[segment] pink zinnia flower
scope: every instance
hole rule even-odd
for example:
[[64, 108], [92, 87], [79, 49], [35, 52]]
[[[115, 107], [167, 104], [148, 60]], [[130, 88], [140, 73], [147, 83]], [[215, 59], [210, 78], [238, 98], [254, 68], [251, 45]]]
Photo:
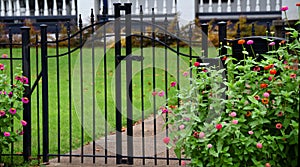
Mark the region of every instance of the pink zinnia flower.
[[236, 117], [237, 113], [236, 115], [236, 112], [231, 112], [229, 115], [232, 117]]
[[205, 137], [205, 133], [204, 132], [200, 132], [199, 134], [199, 138], [204, 138]]
[[253, 69], [253, 71], [258, 71], [256, 72], [260, 71], [260, 67], [259, 66], [255, 66]]
[[287, 11], [288, 10], [288, 6], [282, 6], [281, 9], [281, 11]]
[[152, 91], [152, 96], [156, 96], [157, 94], [158, 93], [154, 91], [153, 93]]
[[233, 125], [234, 124], [238, 124], [238, 120], [232, 120]]
[[163, 140], [164, 143], [167, 144], [170, 142], [170, 138], [169, 137], [165, 137]]
[[26, 104], [30, 101], [29, 100], [27, 97], [23, 97], [22, 100], [23, 103]]
[[165, 93], [164, 91], [160, 91], [158, 94], [158, 96], [162, 97], [163, 95], [164, 97]]
[[16, 114], [16, 109], [14, 108], [10, 108], [9, 112], [13, 115]]
[[212, 144], [208, 144], [207, 146], [208, 148], [212, 148]]
[[273, 76], [269, 76], [268, 79], [270, 81], [274, 80], [273, 79]]
[[9, 137], [10, 136], [10, 132], [5, 132], [3, 133], [5, 137]]
[[185, 124], [184, 126], [183, 124], [179, 126], [179, 129], [182, 130], [185, 128]]
[[177, 83], [174, 81], [172, 82], [171, 82], [170, 86], [173, 87], [175, 87]]
[[266, 163], [265, 166], [266, 167], [271, 167], [270, 163]]
[[267, 98], [267, 96], [268, 98], [270, 94], [268, 92], [264, 92], [266, 93], [263, 93], [263, 96]]
[[275, 42], [271, 42], [270, 41], [269, 46], [274, 46], [275, 44]]
[[24, 76], [23, 76], [20, 81], [24, 84], [28, 84], [28, 78]]
[[4, 69], [4, 64], [1, 64], [0, 62], [0, 70], [4, 70], [5, 68]]
[[185, 121], [190, 121], [190, 118], [186, 118], [188, 117], [184, 118]]
[[297, 78], [296, 77], [296, 74], [292, 73], [294, 74], [290, 74], [290, 78], [293, 79]]
[[282, 124], [281, 123], [277, 123], [276, 126], [277, 129], [281, 129], [282, 128]]
[[4, 110], [0, 110], [0, 117], [6, 116], [4, 115], [6, 114]]
[[194, 65], [195, 67], [199, 67], [200, 65], [200, 63], [199, 62], [195, 62]]
[[281, 111], [276, 115], [280, 117], [283, 116], [283, 112]]
[[251, 45], [255, 42], [252, 40], [248, 40], [247, 43], [247, 45]]
[[263, 147], [262, 143], [257, 143], [256, 146], [257, 148], [261, 149]]
[[248, 134], [251, 135], [255, 132], [252, 131], [248, 131]]
[[2, 54], [2, 58], [7, 58], [9, 56], [6, 54]]
[[21, 122], [22, 126], [26, 126], [27, 124], [28, 123], [24, 120], [21, 120]]
[[216, 127], [216, 129], [220, 130], [222, 128], [222, 124], [218, 124], [214, 127]]
[[185, 161], [181, 161], [181, 166], [185, 166], [186, 164], [186, 162]]
[[189, 73], [187, 72], [183, 72], [183, 76], [185, 77], [188, 76]]

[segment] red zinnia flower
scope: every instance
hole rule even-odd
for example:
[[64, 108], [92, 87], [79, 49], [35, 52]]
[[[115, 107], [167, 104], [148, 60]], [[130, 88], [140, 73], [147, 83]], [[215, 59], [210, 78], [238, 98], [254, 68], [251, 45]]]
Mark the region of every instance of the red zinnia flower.
[[262, 83], [261, 85], [260, 83], [260, 88], [267, 88], [268, 86], [268, 84]]
[[167, 144], [170, 142], [170, 138], [169, 137], [165, 137], [163, 140], [164, 143]]
[[290, 74], [290, 78], [293, 79], [297, 78], [296, 77], [296, 74], [292, 73], [294, 74]]
[[216, 127], [216, 129], [220, 130], [222, 128], [222, 124], [217, 124]]
[[195, 62], [194, 65], [195, 67], [199, 67], [200, 65], [200, 63], [199, 62]]
[[271, 75], [275, 75], [277, 71], [275, 69], [271, 69], [270, 72]]

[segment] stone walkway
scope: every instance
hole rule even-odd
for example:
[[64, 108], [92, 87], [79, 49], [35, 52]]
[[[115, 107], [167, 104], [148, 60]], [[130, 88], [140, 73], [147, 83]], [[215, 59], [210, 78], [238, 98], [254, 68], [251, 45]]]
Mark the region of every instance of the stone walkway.
[[[93, 164], [93, 158], [87, 157], [84, 158], [84, 163], [81, 163], [81, 157], [73, 157], [71, 165], [69, 162], [69, 157], [61, 157], [59, 164], [57, 158], [50, 160], [50, 164], [46, 166], [52, 167], [57, 166], [63, 167], [61, 166], [72, 166], [76, 167], [82, 166], [86, 167], [99, 166], [117, 166], [121, 167], [126, 166], [143, 166], [142, 159], [134, 159], [134, 165], [115, 165], [115, 158], [108, 158], [108, 161], [106, 165], [103, 157], [96, 158], [96, 162], [97, 163]], [[145, 122], [145, 157], [154, 157], [154, 134], [153, 117], [149, 117]], [[166, 157], [166, 147], [163, 141], [164, 136], [165, 138], [165, 132], [163, 129], [164, 120], [160, 117], [157, 117], [156, 121], [157, 129], [156, 135], [157, 157]], [[134, 137], [133, 139], [134, 143], [134, 156], [142, 157], [143, 153], [142, 152], [142, 124], [138, 124], [133, 127]], [[116, 144], [115, 146], [116, 140], [116, 134], [107, 136], [108, 150], [108, 155], [115, 156]], [[102, 138], [96, 141], [96, 154], [104, 155], [105, 148], [104, 143], [106, 138]], [[123, 148], [122, 149], [125, 156], [127, 152], [127, 140], [126, 129], [122, 134], [122, 144]], [[84, 147], [84, 154], [93, 154], [93, 149], [92, 142]], [[166, 160], [157, 160], [158, 166], [168, 166]], [[149, 159], [151, 160], [146, 160], [145, 166], [154, 166], [154, 159]], [[170, 160], [169, 166], [178, 166], [179, 161]], [[81, 148], [73, 151], [73, 154], [81, 154]], [[176, 157], [173, 151], [170, 151], [169, 157], [172, 158], [176, 158]]]

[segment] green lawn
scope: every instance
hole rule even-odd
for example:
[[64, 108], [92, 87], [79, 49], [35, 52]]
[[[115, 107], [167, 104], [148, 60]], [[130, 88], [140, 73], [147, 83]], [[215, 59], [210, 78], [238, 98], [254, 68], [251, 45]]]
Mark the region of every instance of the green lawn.
[[[83, 91], [81, 95], [80, 68], [80, 55], [79, 51], [72, 53], [70, 66], [71, 72], [71, 78], [69, 75], [68, 56], [58, 57], [59, 65], [57, 66], [57, 58], [52, 58], [48, 59], [49, 75], [49, 129], [50, 154], [57, 154], [59, 149], [61, 153], [68, 153], [71, 147], [73, 149], [81, 147], [81, 125], [83, 125], [84, 131], [84, 139], [83, 144], [93, 141], [93, 122], [95, 122], [95, 140], [104, 135], [104, 126], [106, 122], [108, 126], [108, 132], [112, 132], [115, 127], [115, 100], [114, 75], [115, 65], [113, 48], [107, 50], [107, 74], [104, 73], [104, 53], [103, 48], [98, 47], [93, 50], [89, 48], [82, 49]], [[156, 64], [152, 63], [152, 48], [144, 48], [144, 67], [144, 84], [141, 86], [141, 62], [133, 61], [133, 76], [132, 80], [133, 92], [133, 118], [136, 122], [142, 118], [141, 103], [142, 97], [144, 100], [144, 107], [145, 117], [150, 114], [156, 112], [159, 107], [165, 103], [165, 98], [159, 97], [156, 98], [156, 106], [153, 105], [152, 90], [153, 92], [153, 75], [155, 76], [155, 91], [163, 90], [167, 91], [169, 97], [175, 94], [175, 89], [170, 89], [169, 83], [173, 81], [177, 81], [177, 69], [180, 74], [180, 86], [188, 84], [188, 80], [183, 78], [182, 73], [188, 70], [189, 62], [189, 58], [180, 57], [180, 65], [178, 70], [177, 65], [177, 58], [176, 54], [170, 51], [166, 52], [168, 56], [167, 61], [168, 65], [167, 74], [165, 71], [165, 49], [157, 47], [155, 51]], [[32, 115], [32, 156], [37, 158], [38, 148], [42, 151], [42, 145], [38, 146], [38, 140], [42, 141], [42, 106], [41, 81], [39, 81], [39, 97], [37, 97], [37, 89], [34, 90], [31, 101], [32, 107], [31, 113]], [[126, 126], [126, 88], [125, 81], [126, 71], [125, 60], [122, 64], [122, 102], [123, 126]], [[40, 61], [40, 52], [38, 66], [36, 66], [36, 52], [34, 48], [31, 49], [31, 85], [37, 79], [37, 69], [41, 70]], [[93, 86], [92, 79], [93, 73], [92, 68], [92, 52], [94, 52], [95, 82]], [[21, 57], [21, 48], [13, 48], [13, 57]], [[15, 152], [21, 152], [22, 148], [21, 141], [15, 144]], [[107, 76], [107, 97], [105, 97], [104, 84], [104, 77]], [[48, 48], [48, 55], [55, 55], [55, 48]], [[140, 48], [133, 48], [133, 55], [140, 55]], [[57, 79], [58, 73], [57, 68], [59, 69], [59, 89], [60, 93], [58, 97]], [[71, 93], [72, 101], [69, 100], [69, 81], [71, 79]], [[0, 49], [0, 56], [4, 53], [10, 54], [8, 49]], [[105, 119], [105, 102], [107, 102], [107, 122]], [[180, 52], [188, 53], [188, 48], [180, 48]], [[2, 59], [0, 61], [9, 67], [9, 61]], [[60, 48], [59, 53], [63, 53], [67, 52], [67, 48]], [[20, 65], [20, 62], [14, 62], [14, 67]], [[195, 50], [193, 54], [198, 55], [199, 52]], [[152, 66], [156, 66], [154, 75]], [[145, 88], [143, 94], [141, 92], [141, 87]], [[95, 89], [95, 98], [93, 98], [93, 89]], [[93, 110], [93, 101], [95, 101], [95, 110]], [[209, 53], [215, 52], [211, 47]], [[38, 124], [40, 127], [40, 134], [38, 134]], [[210, 57], [215, 57], [216, 53], [210, 55]], [[81, 106], [81, 99], [83, 99], [83, 106]], [[70, 145], [70, 137], [73, 139]], [[57, 146], [60, 141], [60, 148]], [[57, 120], [60, 116], [60, 122]], [[57, 135], [60, 130], [60, 136]], [[126, 52], [123, 48], [122, 52]], [[71, 110], [70, 106], [71, 101]]]

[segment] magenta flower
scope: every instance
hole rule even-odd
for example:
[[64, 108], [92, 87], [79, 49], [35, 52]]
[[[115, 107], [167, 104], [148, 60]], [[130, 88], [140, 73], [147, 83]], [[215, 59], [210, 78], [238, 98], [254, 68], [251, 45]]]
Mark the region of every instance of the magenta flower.
[[255, 132], [252, 131], [248, 131], [248, 134], [251, 135]]
[[183, 124], [179, 126], [179, 129], [182, 130], [185, 128], [185, 124], [184, 126]]
[[199, 134], [199, 138], [204, 138], [205, 137], [205, 133], [204, 132], [200, 132]]
[[2, 54], [1, 58], [2, 57], [3, 58], [7, 58], [9, 56], [6, 54]]
[[232, 120], [233, 125], [234, 124], [238, 124], [238, 120]]
[[266, 92], [262, 94], [264, 95], [263, 96], [267, 98], [268, 97], [271, 95], [267, 92]]
[[164, 91], [160, 91], [158, 94], [158, 96], [162, 97], [166, 94], [165, 93]]
[[26, 126], [27, 124], [28, 123], [24, 120], [21, 120], [21, 122], [22, 126]]
[[183, 76], [185, 77], [188, 76], [189, 73], [187, 72], [183, 72]]
[[236, 117], [237, 113], [236, 115], [236, 112], [231, 112], [229, 115], [229, 116], [234, 117]]
[[162, 108], [162, 113], [168, 113], [168, 109], [166, 108]]
[[24, 84], [28, 84], [28, 78], [24, 76], [23, 76], [20, 81]]
[[281, 111], [276, 115], [279, 117], [283, 116], [283, 112]]
[[23, 103], [26, 104], [30, 101], [29, 100], [27, 97], [23, 97], [22, 100]]
[[163, 140], [164, 143], [167, 144], [170, 142], [170, 138], [169, 137], [165, 137]]
[[6, 114], [4, 110], [0, 110], [0, 117], [6, 116], [4, 115]]
[[16, 109], [14, 108], [10, 108], [9, 112], [13, 115], [16, 114]]
[[13, 92], [9, 92], [8, 96], [10, 99], [13, 95]]
[[5, 68], [4, 69], [4, 64], [1, 64], [0, 62], [0, 70], [2, 70], [2, 72]]
[[171, 82], [170, 86], [173, 87], [175, 87], [177, 83], [174, 81], [172, 82]]
[[10, 132], [5, 132], [3, 133], [5, 137], [9, 137], [10, 136]]
[[152, 91], [152, 96], [156, 96], [157, 94], [158, 93], [154, 91], [153, 93]]
[[271, 42], [267, 45], [272, 46], [276, 45], [275, 44], [275, 42]]
[[288, 10], [288, 6], [282, 6], [281, 9], [281, 11], [287, 11]]
[[184, 118], [185, 121], [190, 121], [190, 118], [186, 118], [188, 117]]
[[274, 80], [273, 79], [273, 76], [269, 76], [268, 79], [270, 81]]
[[247, 45], [251, 45], [255, 42], [252, 40], [248, 40], [247, 43]]
[[212, 148], [212, 144], [208, 144], [207, 146], [208, 148]]
[[263, 147], [262, 143], [259, 143], [259, 141], [256, 145], [257, 148], [261, 149]]

